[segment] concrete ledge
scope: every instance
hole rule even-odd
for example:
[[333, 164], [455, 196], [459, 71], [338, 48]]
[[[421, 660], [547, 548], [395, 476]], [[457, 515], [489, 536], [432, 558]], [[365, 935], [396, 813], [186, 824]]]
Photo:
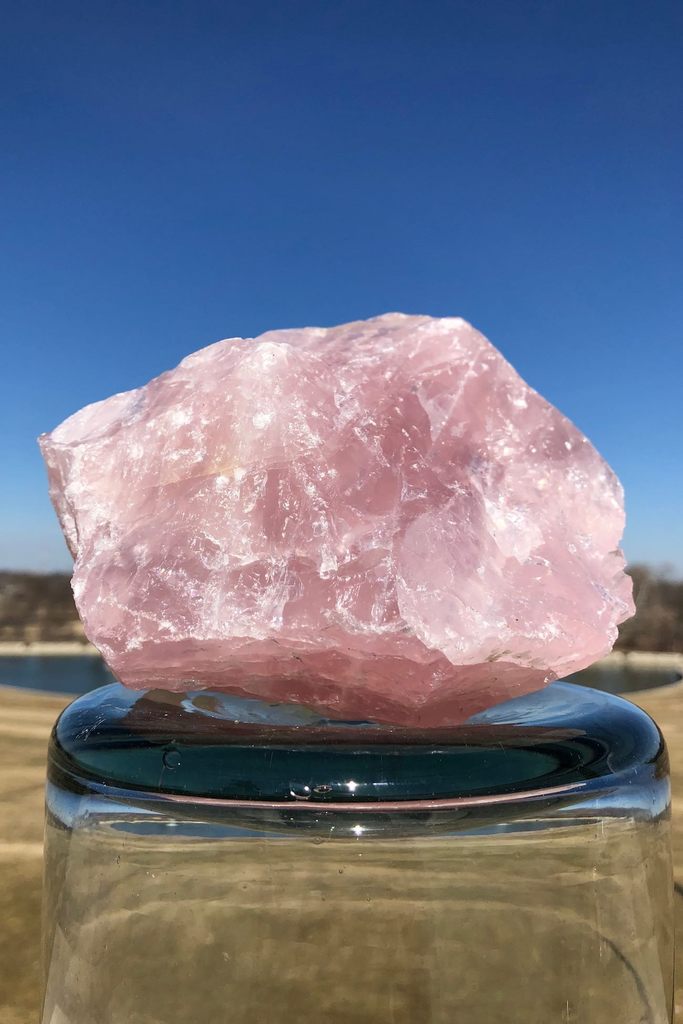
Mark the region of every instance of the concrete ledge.
[[30, 643], [18, 642], [0, 642], [0, 657], [51, 656], [69, 656], [84, 655], [91, 656], [100, 654], [92, 644], [75, 641], [58, 641], [56, 642], [34, 642]]
[[648, 652], [634, 651], [630, 652], [614, 651], [596, 664], [603, 664], [607, 666], [622, 667], [628, 667], [640, 669], [670, 667], [683, 672], [683, 653], [673, 652]]

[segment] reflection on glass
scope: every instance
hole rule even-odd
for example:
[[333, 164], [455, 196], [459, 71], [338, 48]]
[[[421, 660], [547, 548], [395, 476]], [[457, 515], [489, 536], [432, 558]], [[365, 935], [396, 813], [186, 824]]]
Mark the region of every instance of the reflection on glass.
[[543, 1024], [572, 1021], [591, 1024], [669, 1024], [673, 989], [667, 757], [657, 729], [644, 714], [620, 699], [557, 683], [546, 691], [493, 709], [456, 729], [412, 731], [363, 723], [333, 723], [304, 711], [210, 694], [130, 693], [117, 686], [103, 688], [74, 703], [59, 722], [50, 751], [46, 859], [45, 947], [46, 985], [43, 1024], [141, 1024], [327, 1022], [334, 1024]]

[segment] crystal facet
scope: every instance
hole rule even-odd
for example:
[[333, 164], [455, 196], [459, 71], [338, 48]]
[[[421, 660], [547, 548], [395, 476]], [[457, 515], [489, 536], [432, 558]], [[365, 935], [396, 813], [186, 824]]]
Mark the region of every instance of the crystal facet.
[[608, 466], [578, 429], [530, 387], [484, 337], [462, 319], [390, 314], [333, 328], [286, 330], [222, 341], [196, 352], [146, 386], [85, 407], [40, 441], [49, 471], [51, 494], [75, 562], [73, 589], [86, 632], [120, 680], [131, 687], [218, 688], [263, 698], [307, 704], [336, 716], [404, 722], [456, 722], [493, 703], [532, 690], [591, 663], [612, 648], [618, 624], [632, 613], [631, 587], [618, 546], [624, 522], [621, 486]]

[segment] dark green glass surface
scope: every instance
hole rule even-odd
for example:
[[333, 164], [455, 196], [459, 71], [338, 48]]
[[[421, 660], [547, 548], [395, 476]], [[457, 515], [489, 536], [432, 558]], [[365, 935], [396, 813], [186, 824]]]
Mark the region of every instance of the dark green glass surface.
[[542, 691], [497, 706], [459, 726], [415, 730], [373, 723], [329, 721], [306, 709], [242, 699], [218, 692], [176, 694], [163, 691], [129, 691], [115, 683], [80, 697], [60, 717], [53, 734], [50, 761], [51, 781], [72, 792], [113, 788], [151, 794], [224, 800], [350, 805], [390, 802], [495, 798], [548, 791], [587, 790], [620, 786], [644, 772], [656, 777], [664, 772], [666, 756], [658, 729], [644, 712], [618, 697], [557, 682]]

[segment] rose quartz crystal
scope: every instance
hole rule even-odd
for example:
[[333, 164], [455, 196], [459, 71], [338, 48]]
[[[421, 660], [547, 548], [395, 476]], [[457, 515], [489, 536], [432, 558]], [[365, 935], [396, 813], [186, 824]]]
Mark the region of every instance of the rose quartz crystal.
[[338, 716], [418, 723], [462, 721], [475, 711], [582, 668], [611, 650], [618, 624], [632, 613], [631, 587], [618, 546], [624, 521], [621, 486], [584, 435], [525, 383], [486, 338], [461, 319], [391, 314], [329, 329], [282, 330], [251, 339], [232, 338], [202, 349], [144, 387], [88, 406], [40, 439], [50, 478], [51, 494], [75, 562], [73, 589], [86, 632], [120, 680], [130, 687], [218, 688], [279, 701], [297, 701]]

